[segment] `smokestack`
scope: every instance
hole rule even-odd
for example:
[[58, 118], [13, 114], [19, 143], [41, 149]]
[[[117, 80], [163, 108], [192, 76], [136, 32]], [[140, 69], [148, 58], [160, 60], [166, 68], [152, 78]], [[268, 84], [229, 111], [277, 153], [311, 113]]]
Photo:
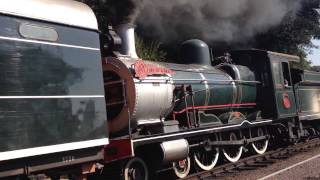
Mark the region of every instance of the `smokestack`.
[[135, 44], [135, 29], [134, 31], [135, 26], [132, 24], [124, 24], [120, 25], [115, 28], [117, 33], [120, 37], [122, 41], [120, 53], [123, 55], [128, 56], [132, 58], [138, 59], [139, 57], [137, 56]]

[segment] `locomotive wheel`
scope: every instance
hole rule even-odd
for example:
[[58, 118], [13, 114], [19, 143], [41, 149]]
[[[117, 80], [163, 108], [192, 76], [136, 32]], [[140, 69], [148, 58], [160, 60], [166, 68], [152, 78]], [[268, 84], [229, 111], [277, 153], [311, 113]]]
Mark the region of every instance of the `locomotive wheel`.
[[213, 147], [210, 145], [210, 141], [217, 141], [218, 139], [218, 138], [217, 134], [215, 134], [212, 139], [205, 141], [205, 145], [195, 150], [194, 155], [194, 160], [198, 167], [202, 170], [208, 171], [214, 168], [218, 161], [219, 157], [220, 151], [218, 147]]
[[208, 151], [204, 148], [203, 148], [196, 150], [194, 153], [194, 159], [198, 167], [202, 169], [203, 170], [208, 171], [214, 168], [215, 165], [217, 164], [219, 156], [219, 148], [215, 148], [209, 151]]
[[173, 167], [175, 174], [178, 178], [183, 178], [187, 177], [190, 171], [191, 161], [190, 162], [190, 157], [188, 157], [185, 159], [177, 162], [173, 162]]
[[[264, 139], [266, 140], [263, 140], [255, 142], [252, 143], [253, 150], [258, 154], [264, 154], [266, 152], [268, 145], [268, 141], [269, 143], [268, 139]], [[257, 137], [264, 136], [266, 135], [265, 131], [261, 128], [258, 128], [256, 132]]]
[[148, 171], [147, 167], [145, 163], [142, 159], [136, 157], [128, 161], [125, 167], [124, 172], [124, 180], [148, 180]]
[[[222, 151], [226, 159], [231, 162], [237, 162], [241, 157], [243, 150], [243, 146], [238, 147], [234, 147], [230, 146], [231, 147], [226, 147], [222, 149]], [[229, 135], [229, 140], [232, 141], [238, 140], [238, 139], [237, 135], [233, 132], [232, 131]]]

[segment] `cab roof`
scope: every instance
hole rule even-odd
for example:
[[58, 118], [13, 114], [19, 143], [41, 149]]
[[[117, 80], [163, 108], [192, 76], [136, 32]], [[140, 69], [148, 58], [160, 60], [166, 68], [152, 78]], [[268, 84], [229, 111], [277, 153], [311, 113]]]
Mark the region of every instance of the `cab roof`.
[[267, 51], [270, 57], [270, 55], [272, 55], [278, 57], [277, 59], [280, 60], [284, 60], [294, 62], [300, 62], [300, 58], [298, 56], [281, 53], [268, 51]]
[[95, 30], [98, 30], [98, 25], [96, 17], [91, 8], [83, 3], [71, 0], [2, 0], [0, 3], [0, 13], [4, 14], [17, 16], [21, 17], [35, 19], [50, 22], [58, 23], [73, 26]]
[[[300, 62], [300, 58], [297, 56], [281, 53], [269, 51], [257, 49], [246, 49], [242, 50], [237, 50], [229, 52], [233, 55], [235, 55], [236, 59], [239, 55], [244, 55], [255, 56], [258, 61], [264, 59], [261, 57], [265, 57], [267, 59], [265, 60], [279, 61], [298, 62]], [[242, 57], [241, 61], [248, 61], [248, 59], [243, 59]], [[238, 61], [240, 60], [234, 59], [232, 60], [236, 60]], [[257, 57], [260, 57], [260, 59], [259, 58], [257, 59]]]

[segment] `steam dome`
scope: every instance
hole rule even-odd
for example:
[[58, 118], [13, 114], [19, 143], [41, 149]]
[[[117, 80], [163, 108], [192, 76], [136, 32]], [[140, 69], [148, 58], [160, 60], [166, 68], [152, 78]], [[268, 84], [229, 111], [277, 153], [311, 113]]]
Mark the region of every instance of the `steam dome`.
[[193, 40], [188, 40], [184, 42], [181, 46], [180, 55], [180, 63], [183, 64], [193, 64], [206, 65], [211, 66], [211, 62], [210, 53], [208, 45], [204, 42], [200, 40], [196, 39], [191, 39]]

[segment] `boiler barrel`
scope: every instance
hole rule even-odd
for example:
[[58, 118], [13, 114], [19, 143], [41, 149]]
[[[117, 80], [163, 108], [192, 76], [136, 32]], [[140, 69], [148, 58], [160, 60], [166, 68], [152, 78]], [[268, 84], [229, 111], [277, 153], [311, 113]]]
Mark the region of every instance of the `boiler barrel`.
[[175, 96], [177, 100], [174, 109], [175, 113], [180, 113], [184, 112], [188, 109], [193, 109], [191, 108], [208, 110], [213, 109], [233, 108], [243, 106], [254, 105], [256, 100], [256, 83], [254, 74], [247, 68], [243, 66], [239, 67], [235, 66], [236, 73], [238, 73], [238, 77], [234, 77], [225, 71], [220, 70], [214, 67], [203, 67], [196, 65], [178, 65], [174, 70], [173, 81], [176, 87]]

